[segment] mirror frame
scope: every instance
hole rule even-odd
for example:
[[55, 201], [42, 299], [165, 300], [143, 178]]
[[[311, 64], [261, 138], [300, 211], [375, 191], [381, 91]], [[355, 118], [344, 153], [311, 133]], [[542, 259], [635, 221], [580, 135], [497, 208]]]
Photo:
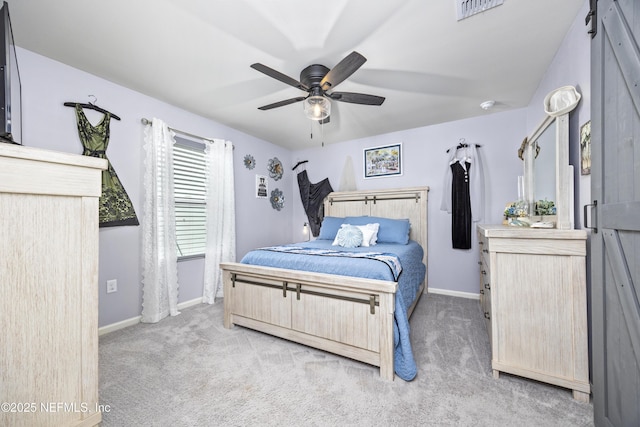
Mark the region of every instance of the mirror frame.
[[556, 198], [554, 202], [556, 207], [556, 220], [555, 229], [573, 229], [573, 180], [572, 167], [569, 163], [569, 113], [555, 117], [547, 115], [541, 123], [528, 138], [524, 154], [524, 175], [525, 197], [530, 207], [530, 217], [533, 217], [535, 206], [535, 178], [534, 173], [535, 151], [535, 142], [544, 131], [555, 121], [556, 125], [556, 136], [555, 140], [556, 160], [555, 170], [556, 174]]

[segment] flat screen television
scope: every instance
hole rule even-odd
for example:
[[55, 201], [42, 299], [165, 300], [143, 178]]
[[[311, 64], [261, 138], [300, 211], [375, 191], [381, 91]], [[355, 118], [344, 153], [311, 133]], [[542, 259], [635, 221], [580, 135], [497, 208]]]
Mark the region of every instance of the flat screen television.
[[10, 20], [8, 3], [4, 1], [0, 10], [0, 142], [8, 142], [16, 144], [22, 144], [22, 122], [21, 99], [21, 84], [17, 61], [17, 57]]

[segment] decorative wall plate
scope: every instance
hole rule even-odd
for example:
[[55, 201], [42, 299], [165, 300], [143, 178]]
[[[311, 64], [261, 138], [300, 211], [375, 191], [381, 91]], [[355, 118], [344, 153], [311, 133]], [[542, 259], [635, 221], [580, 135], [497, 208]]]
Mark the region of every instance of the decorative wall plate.
[[284, 207], [284, 203], [285, 199], [282, 191], [277, 188], [276, 187], [271, 193], [270, 201], [273, 209], [275, 209], [279, 211]]
[[244, 164], [246, 168], [250, 170], [254, 169], [256, 163], [255, 160], [253, 156], [249, 154], [246, 154], [244, 158]]
[[283, 173], [283, 166], [279, 159], [276, 156], [268, 161], [268, 169], [270, 177], [277, 181], [278, 180], [282, 177]]

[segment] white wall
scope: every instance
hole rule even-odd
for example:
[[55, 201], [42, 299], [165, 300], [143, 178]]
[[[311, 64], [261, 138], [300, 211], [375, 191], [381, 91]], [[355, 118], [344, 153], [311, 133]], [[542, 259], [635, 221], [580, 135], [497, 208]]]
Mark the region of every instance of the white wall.
[[[23, 145], [80, 154], [82, 149], [77, 130], [74, 109], [62, 106], [65, 101], [89, 102], [88, 95], [95, 95], [100, 106], [119, 116], [121, 121], [112, 120], [110, 128], [111, 134], [107, 154], [132, 201], [139, 219], [142, 220], [143, 128], [141, 118], [160, 118], [172, 127], [206, 137], [221, 138], [232, 141], [235, 147], [234, 156], [237, 221], [237, 253], [241, 256], [256, 245], [283, 243], [291, 241], [290, 213], [292, 180], [289, 151], [277, 146], [136, 92], [18, 47], [17, 52], [22, 84], [23, 114]], [[141, 311], [140, 226], [124, 226], [100, 229], [99, 290], [100, 299], [99, 322], [101, 326], [136, 317]], [[266, 162], [276, 155], [285, 165], [285, 175], [278, 183], [269, 178], [269, 190], [279, 187], [284, 190], [287, 203], [282, 211], [275, 211], [267, 200], [254, 198], [255, 173], [267, 175]], [[202, 297], [203, 260], [179, 262], [180, 302]], [[252, 172], [242, 165], [244, 154], [252, 154], [258, 163]], [[106, 295], [106, 282], [110, 279], [118, 279], [118, 292]], [[103, 115], [87, 109], [86, 115], [93, 124], [97, 123]]]

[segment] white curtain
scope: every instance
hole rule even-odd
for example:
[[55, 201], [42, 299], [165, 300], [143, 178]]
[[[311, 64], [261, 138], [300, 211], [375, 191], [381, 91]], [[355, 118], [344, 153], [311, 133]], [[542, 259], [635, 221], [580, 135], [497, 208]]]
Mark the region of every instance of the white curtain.
[[174, 316], [180, 314], [177, 308], [178, 300], [178, 287], [175, 218], [173, 175], [173, 156], [174, 134], [163, 121], [153, 118], [152, 123], [145, 128], [144, 191], [144, 205], [142, 227], [142, 249], [143, 269], [142, 273], [143, 297], [142, 322], [155, 323], [169, 315]]
[[233, 157], [233, 146], [230, 141], [215, 140], [207, 142], [205, 153], [207, 173], [207, 196], [206, 205], [207, 213], [206, 224], [207, 234], [206, 238], [207, 246], [205, 257], [203, 302], [211, 304], [215, 303], [215, 297], [223, 297], [222, 272], [219, 266], [221, 262], [228, 262], [235, 261], [236, 244]]

